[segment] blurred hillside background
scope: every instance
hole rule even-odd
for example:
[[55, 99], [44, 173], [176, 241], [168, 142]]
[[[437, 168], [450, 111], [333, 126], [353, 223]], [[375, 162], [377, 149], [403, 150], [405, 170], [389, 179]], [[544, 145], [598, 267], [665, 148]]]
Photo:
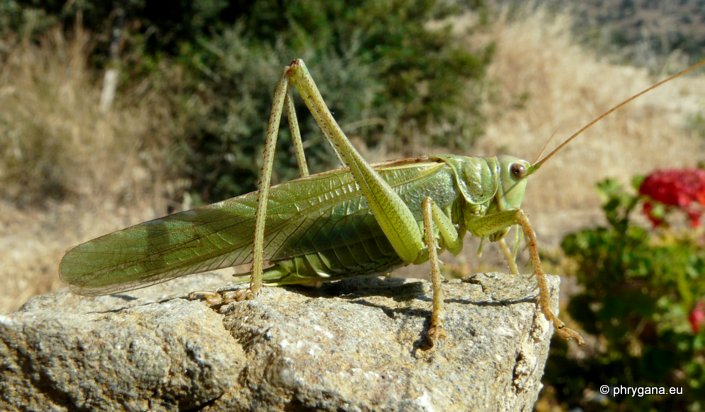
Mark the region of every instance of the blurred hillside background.
[[[59, 288], [58, 263], [66, 249], [110, 231], [176, 211], [252, 191], [256, 185], [264, 129], [274, 87], [283, 67], [294, 58], [303, 58], [342, 128], [369, 161], [446, 152], [480, 155], [512, 154], [533, 161], [552, 137], [548, 149], [605, 110], [657, 80], [702, 58], [705, 42], [705, 0], [672, 2], [641, 0], [564, 2], [551, 0], [533, 2], [426, 0], [363, 1], [352, 7], [336, 2], [306, 0], [301, 2], [200, 0], [163, 3], [138, 0], [108, 2], [0, 0], [0, 283], [0, 314], [15, 310], [31, 296]], [[602, 221], [595, 183], [608, 175], [624, 182], [659, 167], [692, 167], [703, 160], [705, 76], [698, 73], [675, 81], [604, 120], [558, 155], [531, 179], [525, 204], [550, 268], [561, 271], [558, 243], [567, 232]], [[310, 166], [314, 174], [337, 166], [336, 158], [300, 102], [297, 106]], [[288, 130], [281, 131], [274, 179], [277, 183], [296, 177], [297, 170], [289, 149]], [[505, 269], [500, 259], [476, 257], [476, 246], [469, 245], [458, 260], [447, 258], [467, 271]], [[408, 273], [425, 274], [423, 266]]]

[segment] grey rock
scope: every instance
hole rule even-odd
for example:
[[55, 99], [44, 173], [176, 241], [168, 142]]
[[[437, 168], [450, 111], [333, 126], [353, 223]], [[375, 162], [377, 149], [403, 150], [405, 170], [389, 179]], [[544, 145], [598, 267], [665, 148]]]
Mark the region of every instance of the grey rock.
[[[476, 274], [468, 282], [453, 281], [444, 284], [446, 300], [445, 326], [448, 337], [432, 350], [423, 349], [431, 305], [430, 285], [425, 281], [388, 278], [363, 278], [329, 284], [317, 289], [291, 288], [265, 288], [258, 299], [210, 308], [203, 302], [183, 298], [191, 290], [213, 290], [224, 283], [222, 275], [211, 274], [193, 276], [127, 294], [87, 298], [64, 291], [34, 298], [16, 312], [0, 317], [0, 409], [57, 410], [287, 410], [390, 410], [413, 411], [531, 410], [541, 388], [541, 380], [553, 329], [536, 308], [536, 280], [526, 275]], [[556, 308], [559, 278], [548, 277]]]

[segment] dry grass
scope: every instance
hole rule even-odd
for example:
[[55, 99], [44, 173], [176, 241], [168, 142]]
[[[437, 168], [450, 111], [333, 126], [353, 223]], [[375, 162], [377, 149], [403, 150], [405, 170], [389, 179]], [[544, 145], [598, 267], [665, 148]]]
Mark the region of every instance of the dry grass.
[[0, 281], [3, 286], [0, 298], [0, 313], [15, 309], [31, 295], [46, 292], [59, 286], [57, 272], [58, 262], [67, 248], [79, 242], [156, 215], [164, 210], [162, 188], [157, 185], [165, 179], [164, 149], [170, 130], [164, 103], [155, 90], [127, 96], [106, 113], [99, 111], [100, 79], [92, 79], [86, 67], [90, 36], [78, 30], [69, 41], [58, 31], [53, 31], [39, 44], [6, 41], [0, 74], [0, 243]]
[[[641, 90], [665, 75], [649, 76], [646, 70], [609, 64], [594, 53], [575, 44], [570, 35], [570, 21], [564, 16], [554, 17], [539, 11], [513, 21], [501, 17], [482, 41], [495, 41], [497, 52], [489, 74], [498, 82], [489, 92], [496, 103], [491, 108], [491, 120], [485, 135], [478, 145], [476, 154], [508, 153], [532, 161], [536, 159], [543, 145], [554, 134], [551, 148], [598, 115], [632, 94]], [[681, 78], [640, 99], [600, 122], [546, 164], [530, 181], [525, 206], [542, 241], [555, 245], [565, 232], [598, 221], [600, 212], [595, 183], [606, 177], [616, 177], [627, 183], [634, 175], [647, 173], [655, 168], [692, 166], [703, 159], [703, 141], [686, 127], [688, 117], [703, 110], [705, 90], [705, 77], [701, 74], [697, 77]]]
[[0, 76], [0, 126], [3, 130], [0, 177], [5, 192], [3, 197], [27, 205], [39, 205], [48, 199], [80, 199], [84, 201], [93, 201], [102, 206], [107, 199], [120, 199], [127, 202], [142, 198], [151, 185], [147, 183], [160, 168], [147, 168], [141, 154], [159, 152], [152, 149], [163, 146], [165, 135], [154, 132], [160, 125], [147, 117], [164, 118], [163, 114], [158, 113], [159, 106], [147, 101], [128, 102], [115, 110], [103, 114], [99, 109], [100, 79], [91, 79], [86, 64], [89, 36], [78, 30], [69, 42], [59, 31], [53, 31], [38, 46], [27, 42], [18, 44], [6, 56]]

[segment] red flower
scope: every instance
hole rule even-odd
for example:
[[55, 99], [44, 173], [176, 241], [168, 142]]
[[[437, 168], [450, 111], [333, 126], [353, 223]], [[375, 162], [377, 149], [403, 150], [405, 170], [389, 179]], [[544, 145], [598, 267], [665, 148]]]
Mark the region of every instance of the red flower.
[[[690, 221], [691, 226], [696, 227], [700, 225], [700, 218], [703, 213], [705, 204], [705, 169], [673, 169], [657, 170], [648, 175], [642, 183], [639, 189], [640, 194], [666, 206], [684, 211]], [[663, 223], [663, 218], [654, 213], [654, 205], [648, 200], [643, 203], [643, 211], [655, 227]]]
[[701, 326], [705, 326], [705, 302], [700, 301], [696, 303], [689, 315], [689, 321], [691, 325], [691, 328], [694, 334], [697, 334], [699, 331]]

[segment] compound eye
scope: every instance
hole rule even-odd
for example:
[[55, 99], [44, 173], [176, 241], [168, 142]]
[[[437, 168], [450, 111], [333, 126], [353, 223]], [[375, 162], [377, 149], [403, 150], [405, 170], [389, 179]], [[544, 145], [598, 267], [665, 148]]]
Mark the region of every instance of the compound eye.
[[519, 163], [513, 163], [510, 167], [510, 171], [513, 176], [518, 179], [523, 178], [526, 174], [526, 169], [524, 165]]

